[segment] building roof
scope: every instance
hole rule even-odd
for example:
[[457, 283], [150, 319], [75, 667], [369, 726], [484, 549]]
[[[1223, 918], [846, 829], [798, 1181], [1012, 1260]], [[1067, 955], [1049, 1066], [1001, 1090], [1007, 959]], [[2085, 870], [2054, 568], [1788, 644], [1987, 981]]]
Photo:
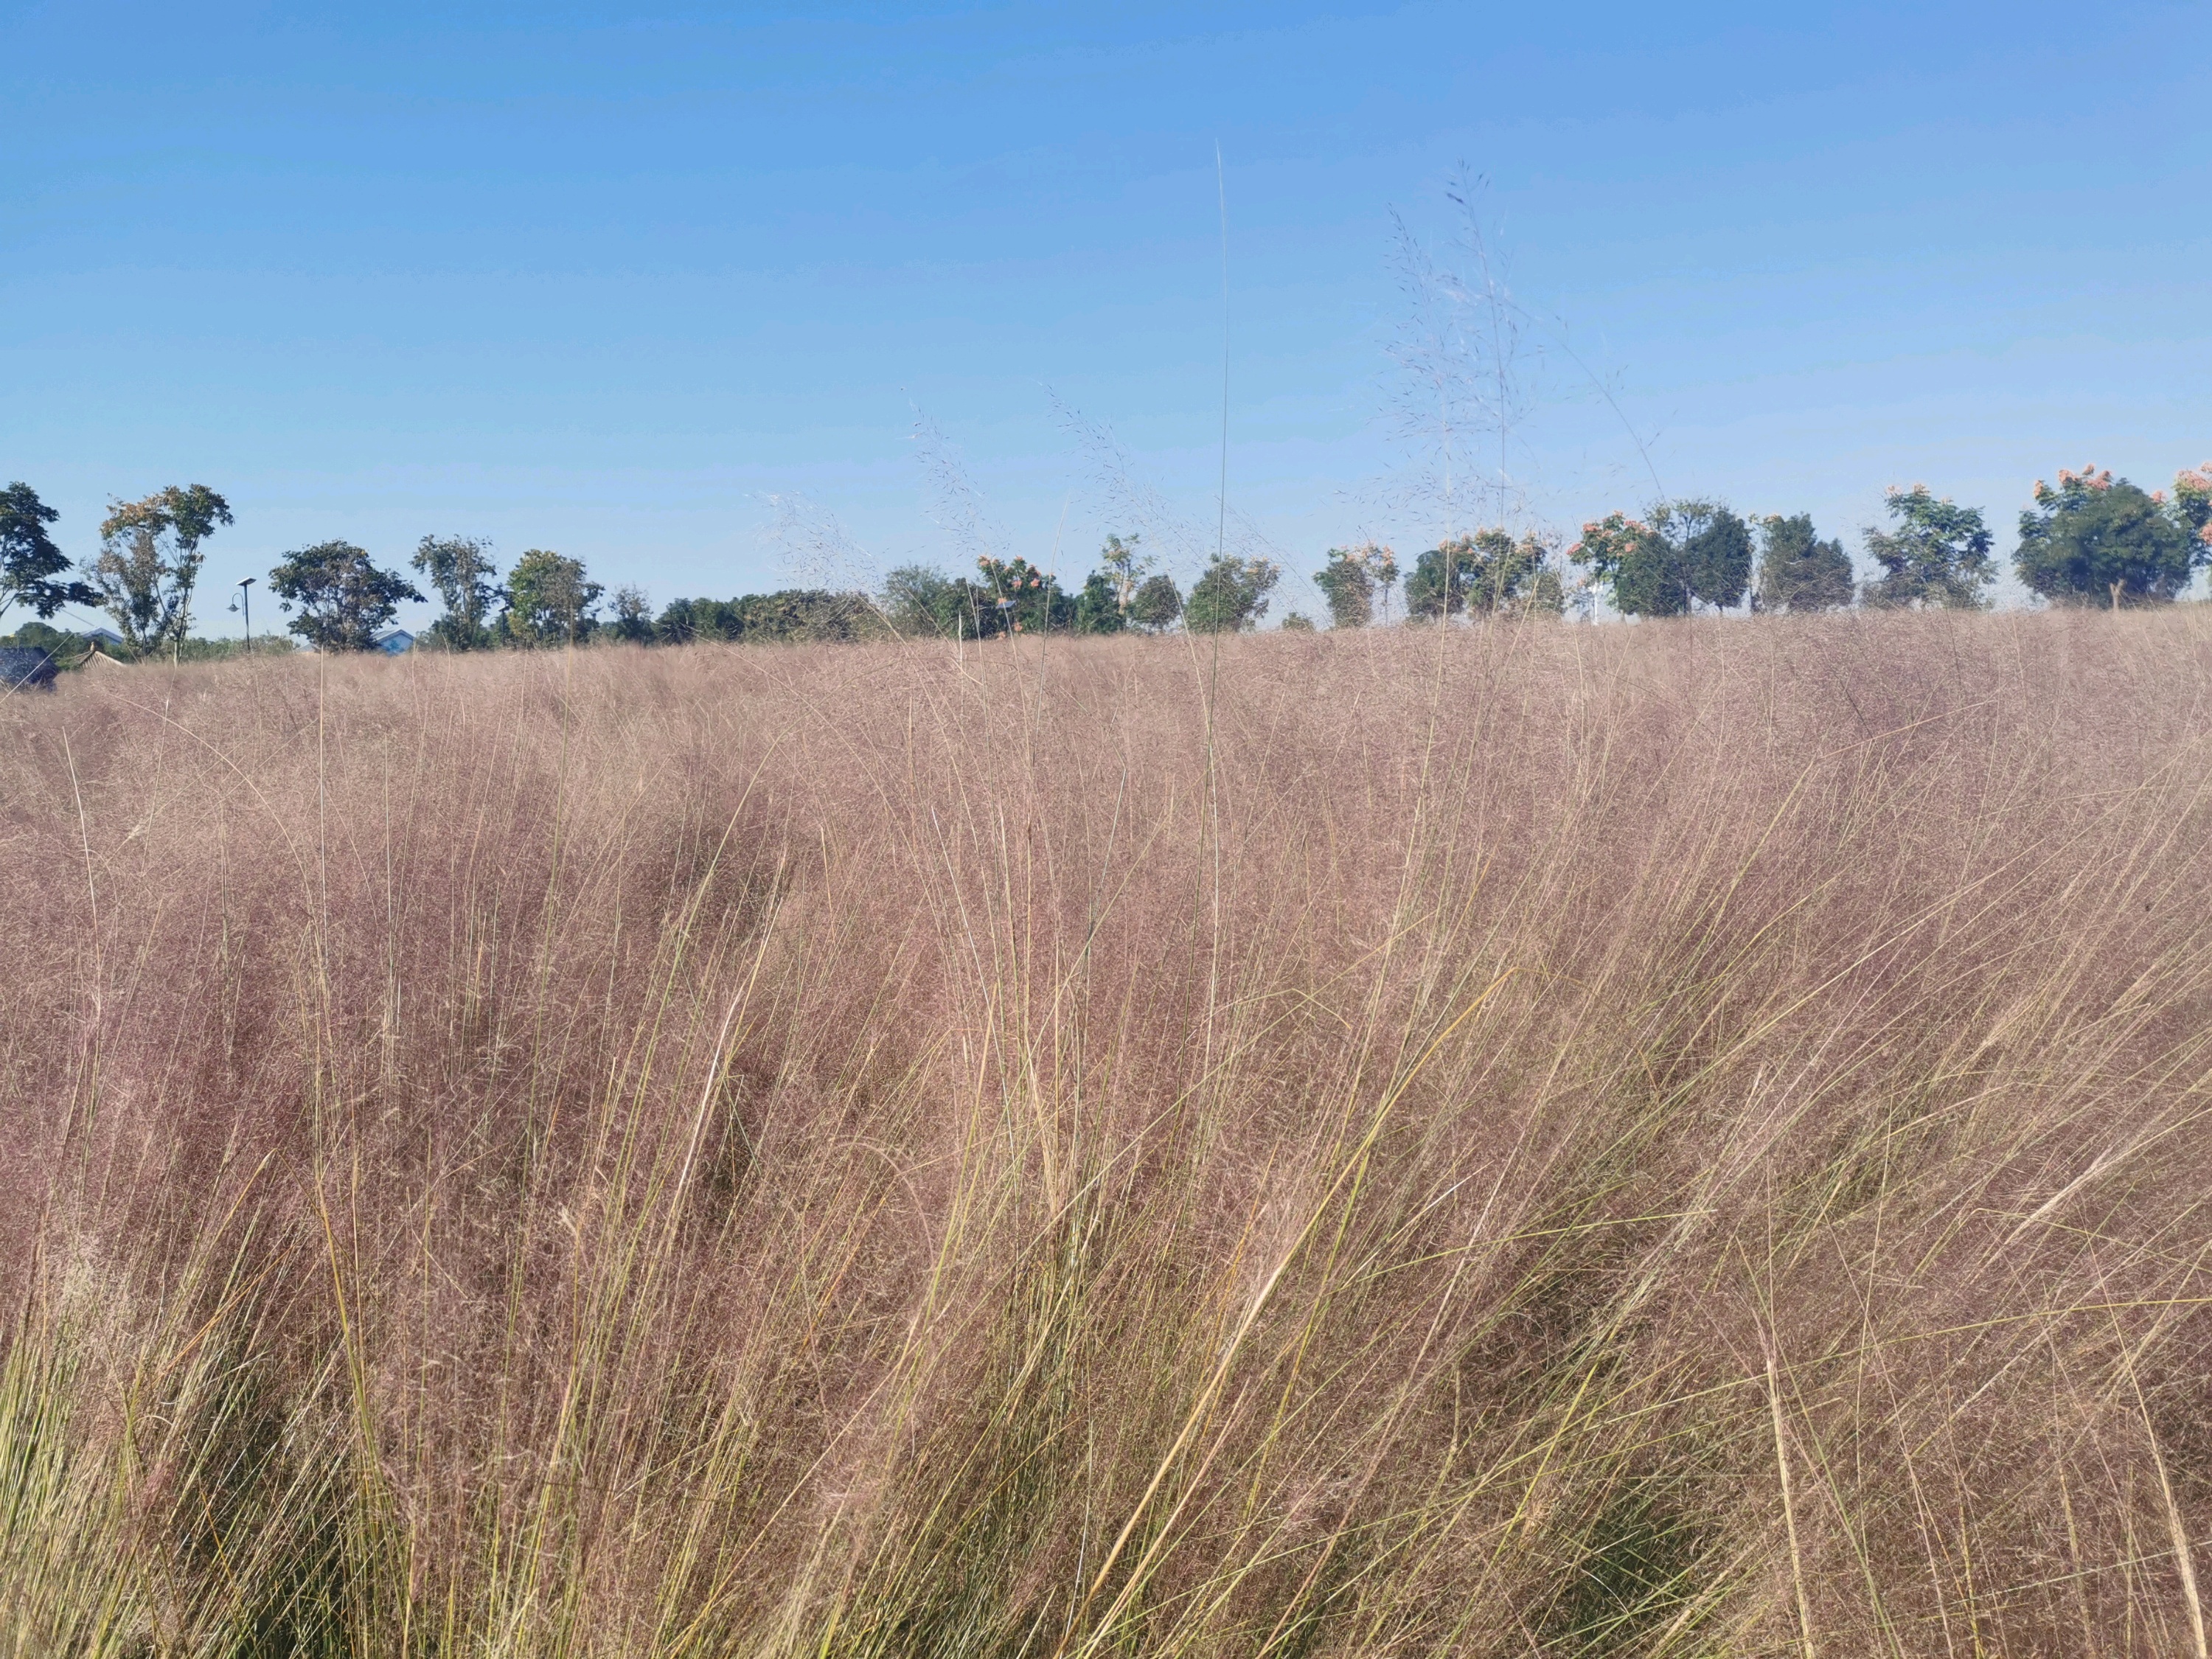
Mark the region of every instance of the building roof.
[[28, 647], [0, 647], [0, 691], [11, 691], [22, 689], [52, 689], [58, 671], [52, 659], [46, 651]]

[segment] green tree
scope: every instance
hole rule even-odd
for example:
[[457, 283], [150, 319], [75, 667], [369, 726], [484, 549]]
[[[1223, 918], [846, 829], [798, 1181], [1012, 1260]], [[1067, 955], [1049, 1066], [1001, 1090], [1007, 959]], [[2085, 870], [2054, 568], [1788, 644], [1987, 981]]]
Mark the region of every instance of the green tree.
[[1312, 634], [1316, 631], [1315, 623], [1299, 611], [1292, 611], [1285, 616], [1279, 626], [1281, 632]]
[[1892, 487], [1885, 500], [1894, 527], [1887, 532], [1870, 526], [1863, 532], [1868, 552], [1881, 568], [1884, 574], [1865, 586], [1866, 602], [1884, 607], [1980, 609], [1987, 603], [1983, 592], [1996, 574], [1990, 551], [1991, 538], [1979, 509], [1960, 507], [1948, 498], [1936, 499], [1926, 485], [1916, 483], [1909, 490]]
[[727, 603], [700, 600], [697, 609], [701, 620], [718, 637], [761, 643], [858, 642], [884, 640], [892, 635], [880, 612], [865, 593], [823, 590], [782, 590], [765, 595], [745, 595]]
[[877, 602], [863, 592], [817, 590], [784, 590], [771, 593], [745, 595], [726, 601], [704, 598], [672, 599], [652, 626], [653, 636], [661, 643], [683, 644], [702, 641], [776, 643], [876, 641], [898, 637]]
[[1563, 603], [1556, 574], [1549, 572], [1547, 547], [1533, 534], [1516, 541], [1508, 531], [1493, 527], [1462, 537], [1420, 554], [1405, 586], [1408, 616], [1432, 621], [1474, 611], [1483, 612], [1530, 608], [1559, 611]]
[[1589, 568], [1594, 579], [1605, 586], [1615, 609], [1625, 615], [1650, 617], [1683, 615], [1690, 610], [1692, 595], [1675, 550], [1651, 526], [1616, 511], [1601, 520], [1584, 524], [1581, 540], [1568, 550], [1569, 560]]
[[46, 526], [58, 520], [58, 512], [45, 504], [27, 483], [18, 481], [0, 492], [0, 618], [20, 603], [41, 619], [49, 617], [64, 605], [100, 605], [101, 594], [82, 580], [60, 580], [71, 562], [49, 536]]
[[1152, 635], [1164, 633], [1174, 626], [1184, 611], [1184, 599], [1172, 577], [1164, 572], [1150, 575], [1139, 587], [1131, 602], [1127, 619], [1134, 628]]
[[629, 583], [617, 586], [612, 598], [612, 616], [606, 630], [617, 641], [652, 646], [657, 640], [647, 593], [641, 587]]
[[2014, 568], [2026, 586], [2054, 603], [2110, 606], [2171, 602], [2190, 582], [2209, 550], [2192, 526], [2190, 504], [2149, 493], [2094, 465], [2077, 473], [2061, 468], [2057, 489], [2039, 480], [2034, 489], [2034, 507], [2021, 514]]
[[974, 633], [973, 624], [965, 619], [973, 605], [965, 585], [930, 567], [917, 564], [896, 568], [886, 575], [880, 603], [893, 628], [903, 636], [952, 638]]
[[1755, 603], [1759, 609], [1801, 612], [1849, 607], [1855, 594], [1855, 576], [1851, 559], [1838, 540], [1820, 541], [1808, 514], [1788, 516], [1769, 515], [1762, 522], [1762, 545]]
[[694, 604], [691, 599], [679, 598], [670, 602], [655, 622], [655, 633], [659, 643], [675, 645], [690, 644], [697, 637]]
[[423, 537], [412, 559], [411, 567], [431, 581], [445, 610], [428, 632], [433, 643], [454, 652], [488, 649], [495, 642], [490, 623], [495, 606], [505, 598], [494, 579], [495, 570], [489, 541], [471, 538]]
[[1184, 610], [1185, 626], [1192, 632], [1212, 634], [1248, 631], [1255, 627], [1267, 609], [1267, 596], [1280, 580], [1280, 567], [1265, 559], [1219, 555], [1212, 559], [1194, 586]]
[[1468, 589], [1474, 579], [1475, 559], [1472, 537], [1463, 537], [1417, 555], [1413, 570], [1407, 577], [1405, 592], [1408, 617], [1419, 620], [1433, 621], [1463, 613]]
[[1377, 597], [1385, 599], [1399, 574], [1393, 550], [1370, 542], [1351, 549], [1332, 548], [1326, 554], [1324, 568], [1313, 577], [1329, 606], [1332, 627], [1340, 629], [1367, 627], [1375, 620]]
[[1670, 549], [1690, 599], [1725, 610], [1742, 602], [1749, 587], [1753, 559], [1752, 538], [1746, 521], [1725, 506], [1699, 498], [1663, 502], [1652, 511], [1651, 529]]
[[505, 582], [507, 607], [500, 618], [499, 629], [507, 642], [529, 648], [583, 642], [597, 629], [596, 608], [604, 589], [588, 578], [582, 562], [547, 550], [533, 549], [523, 552]]
[[292, 551], [270, 574], [269, 586], [286, 612], [299, 610], [288, 629], [320, 652], [360, 652], [373, 649], [378, 635], [388, 626], [401, 600], [421, 601], [423, 596], [400, 575], [377, 568], [364, 549], [339, 539]]
[[166, 488], [135, 502], [113, 501], [100, 529], [102, 550], [91, 571], [100, 600], [133, 653], [167, 647], [174, 659], [189, 631], [191, 594], [204, 559], [200, 546], [216, 527], [234, 522], [225, 498], [203, 485]]
[[1568, 598], [1563, 579], [1554, 562], [1547, 558], [1527, 581], [1513, 602], [1513, 609], [1525, 616], [1558, 618], [1565, 613]]
[[[1142, 537], [1135, 533], [1125, 538], [1109, 532], [1101, 550], [1101, 574], [1105, 576], [1118, 610], [1125, 618], [1135, 594], [1154, 564], [1153, 559], [1139, 552]], [[1116, 631], [1106, 629], [1091, 629], [1095, 632]]]
[[980, 577], [969, 623], [977, 637], [1069, 629], [1076, 621], [1076, 605], [1072, 598], [1060, 590], [1054, 578], [1021, 557], [1005, 562], [987, 556], [977, 559]]
[[1105, 569], [1091, 572], [1076, 599], [1075, 632], [1099, 635], [1121, 633], [1129, 623], [1112, 574]]

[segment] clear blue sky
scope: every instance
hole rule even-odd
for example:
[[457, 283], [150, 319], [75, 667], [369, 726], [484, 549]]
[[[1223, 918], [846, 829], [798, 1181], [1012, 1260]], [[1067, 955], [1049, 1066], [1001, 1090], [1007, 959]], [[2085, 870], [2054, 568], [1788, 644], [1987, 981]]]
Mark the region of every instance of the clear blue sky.
[[[104, 500], [190, 481], [225, 491], [239, 522], [210, 544], [210, 590], [310, 541], [343, 536], [398, 564], [424, 532], [489, 534], [504, 555], [549, 545], [666, 597], [757, 590], [793, 575], [765, 497], [802, 495], [879, 564], [961, 556], [912, 440], [917, 410], [941, 429], [1011, 546], [1042, 557], [1066, 514], [1060, 566], [1079, 575], [1118, 510], [1053, 398], [1114, 429], [1138, 478], [1194, 524], [1212, 522], [1224, 377], [1217, 143], [1224, 160], [1229, 226], [1229, 501], [1304, 574], [1329, 544], [1365, 532], [1418, 549], [1430, 526], [1376, 483], [1399, 458], [1385, 420], [1393, 209], [1432, 240], [1452, 230], [1442, 189], [1461, 162], [1491, 179], [1483, 211], [1519, 300], [1564, 324], [1673, 492], [1719, 495], [1747, 511], [1806, 510], [1854, 545], [1889, 483], [1917, 480], [1989, 509], [2003, 549], [2033, 479], [2091, 459], [2151, 484], [2212, 453], [2212, 313], [2205, 305], [2209, 9], [2180, 4], [1249, 6], [768, 9], [553, 4], [168, 5], [59, 0], [0, 6], [0, 479], [23, 477], [64, 511], [63, 545], [88, 556]], [[1628, 430], [1558, 355], [1535, 370], [1515, 463], [1532, 516], [1562, 527], [1652, 492]]]

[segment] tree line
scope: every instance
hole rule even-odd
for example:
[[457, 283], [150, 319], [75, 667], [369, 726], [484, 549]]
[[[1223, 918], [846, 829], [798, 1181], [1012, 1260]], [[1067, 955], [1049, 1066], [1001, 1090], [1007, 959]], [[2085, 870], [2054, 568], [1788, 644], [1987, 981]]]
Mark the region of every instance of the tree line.
[[[1753, 526], [1724, 506], [1701, 501], [1666, 502], [1638, 520], [1617, 513], [1588, 525], [1567, 556], [1607, 586], [1616, 609], [1637, 616], [1686, 615], [1698, 605], [1783, 611], [1834, 610], [1856, 603], [1887, 608], [1980, 608], [1998, 574], [1983, 511], [1960, 505], [1917, 483], [1886, 492], [1887, 526], [1863, 532], [1864, 549], [1879, 574], [1862, 582], [1840, 541], [1819, 538], [1808, 515], [1767, 516], [1758, 526], [1759, 559], [1753, 580]], [[2172, 602], [2212, 558], [2212, 464], [2178, 473], [2172, 490], [2148, 490], [2094, 466], [2059, 470], [2057, 486], [2038, 479], [2019, 522], [2013, 568], [2025, 587], [2051, 604], [2114, 608]]]
[[[1849, 607], [1980, 608], [1998, 574], [1984, 514], [1916, 484], [1887, 492], [1887, 525], [1863, 532], [1864, 550], [1878, 574], [1862, 580], [1841, 540], [1819, 537], [1808, 514], [1747, 518], [1708, 499], [1675, 500], [1589, 522], [1571, 546], [1492, 527], [1443, 539], [1401, 573], [1394, 550], [1374, 544], [1329, 550], [1314, 579], [1336, 629], [1388, 621], [1394, 591], [1413, 623], [1501, 611], [1558, 616], [1603, 593], [1621, 614], [1642, 617], [1688, 615], [1698, 608], [1800, 612]], [[1135, 536], [1109, 535], [1092, 573], [1075, 589], [1025, 559], [983, 556], [966, 576], [916, 563], [891, 571], [878, 594], [801, 588], [727, 599], [677, 599], [654, 614], [642, 590], [624, 585], [608, 593], [577, 558], [531, 548], [501, 574], [487, 540], [424, 536], [408, 563], [441, 605], [422, 643], [453, 652], [616, 641], [652, 646], [712, 641], [848, 641], [899, 637], [987, 640], [1030, 633], [1225, 633], [1253, 629], [1267, 614], [1282, 567], [1263, 557], [1218, 554], [1184, 592]], [[44, 622], [66, 605], [105, 610], [130, 655], [185, 654], [205, 543], [234, 518], [225, 497], [204, 485], [170, 486], [137, 501], [113, 502], [100, 529], [100, 551], [80, 569], [52, 538], [58, 514], [21, 481], [0, 491], [0, 621], [19, 607]], [[2053, 604], [2118, 608], [2173, 601], [2212, 558], [2212, 463], [2179, 473], [2171, 490], [2148, 490], [2094, 465], [2036, 483], [2011, 562], [2024, 586]], [[322, 652], [374, 649], [403, 603], [427, 598], [408, 576], [380, 568], [364, 548], [332, 539], [289, 552], [267, 577], [292, 635]], [[44, 645], [58, 629], [22, 629], [17, 642]], [[1291, 611], [1283, 627], [1312, 629], [1312, 621]]]

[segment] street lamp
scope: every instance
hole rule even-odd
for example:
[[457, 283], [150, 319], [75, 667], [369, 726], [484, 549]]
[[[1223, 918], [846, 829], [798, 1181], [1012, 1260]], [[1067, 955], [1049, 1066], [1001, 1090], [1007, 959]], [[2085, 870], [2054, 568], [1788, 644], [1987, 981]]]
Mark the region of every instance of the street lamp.
[[240, 580], [237, 585], [240, 591], [239, 607], [243, 613], [246, 632], [246, 654], [252, 655], [252, 639], [250, 613], [250, 587], [258, 580], [251, 575]]

